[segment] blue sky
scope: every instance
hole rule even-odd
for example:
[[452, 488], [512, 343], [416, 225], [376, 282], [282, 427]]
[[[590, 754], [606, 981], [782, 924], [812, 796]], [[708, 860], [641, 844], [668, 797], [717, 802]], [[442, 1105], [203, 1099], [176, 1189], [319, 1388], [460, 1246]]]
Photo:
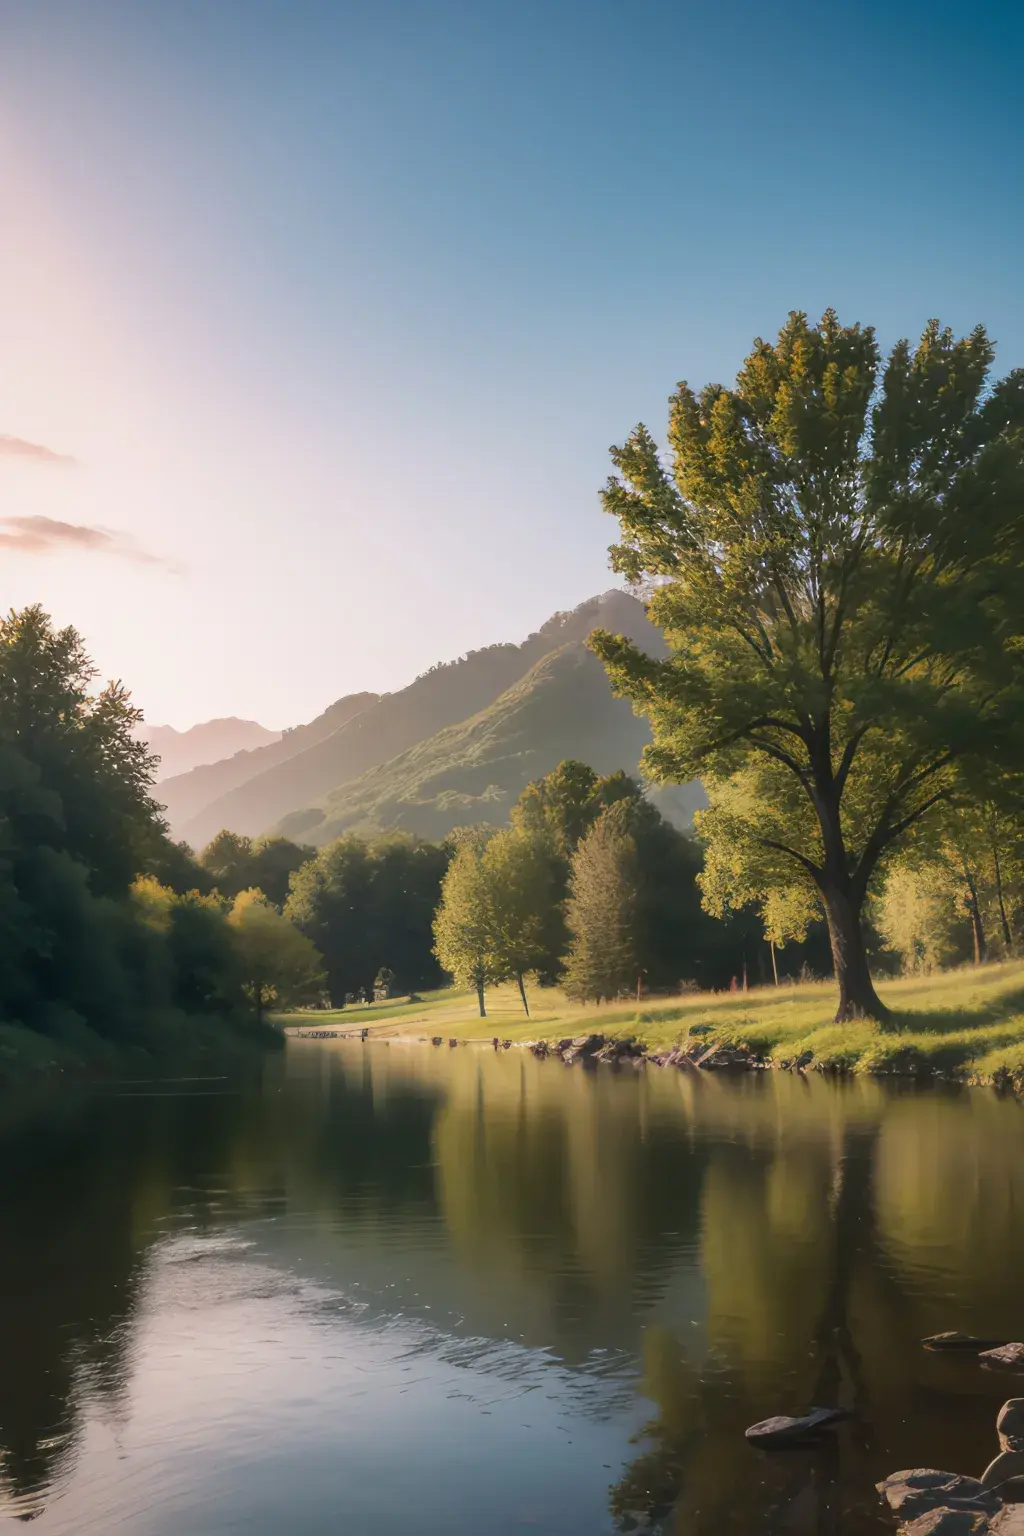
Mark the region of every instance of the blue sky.
[[[774, 332], [792, 307], [875, 323], [886, 344], [936, 315], [962, 331], [983, 320], [999, 342], [999, 371], [1024, 363], [1020, 83], [1024, 27], [1020, 8], [993, 4], [698, 4], [685, 0], [521, 0], [0, 0], [0, 434], [74, 457], [73, 465], [0, 448], [0, 519], [3, 606], [37, 599], [83, 630], [104, 672], [124, 677], [151, 719], [180, 725], [225, 712], [290, 725], [354, 688], [398, 688], [426, 666], [492, 640], [521, 638], [547, 616], [610, 585], [605, 552], [615, 533], [596, 502], [610, 447], [643, 418], [659, 433], [674, 382], [731, 378], [755, 334]], [[109, 531], [92, 543], [52, 528], [53, 522]]]

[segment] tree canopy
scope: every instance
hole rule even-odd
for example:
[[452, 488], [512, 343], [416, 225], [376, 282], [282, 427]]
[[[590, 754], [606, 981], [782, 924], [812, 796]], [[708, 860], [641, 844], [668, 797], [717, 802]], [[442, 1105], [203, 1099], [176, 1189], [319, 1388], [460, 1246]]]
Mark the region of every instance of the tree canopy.
[[433, 953], [432, 922], [449, 856], [446, 849], [400, 832], [369, 842], [349, 833], [327, 845], [293, 875], [285, 913], [311, 939], [323, 957], [329, 994], [335, 1006], [343, 1006], [347, 998], [360, 994], [372, 998], [377, 977], [384, 967], [393, 973], [395, 988], [400, 992], [440, 985], [443, 975]]
[[679, 385], [670, 403], [668, 464], [644, 425], [611, 454], [617, 472], [604, 491], [604, 506], [621, 524], [612, 565], [630, 579], [654, 584], [648, 611], [670, 646], [668, 659], [651, 658], [623, 638], [600, 632], [592, 640], [616, 687], [650, 717], [653, 740], [643, 759], [647, 774], [670, 782], [702, 777], [710, 791], [739, 774], [755, 774], [751, 814], [703, 825], [710, 842], [729, 836], [744, 845], [733, 864], [762, 865], [760, 893], [767, 896], [784, 860], [784, 883], [811, 891], [827, 917], [839, 993], [838, 1017], [885, 1014], [868, 971], [861, 918], [870, 883], [889, 854], [935, 807], [961, 794], [965, 778], [1019, 760], [1024, 714], [1024, 369], [992, 383], [993, 347], [982, 327], [961, 339], [931, 321], [916, 347], [900, 340], [884, 363], [871, 327], [844, 326], [830, 310], [816, 326], [794, 312], [773, 343], [758, 339], [732, 387]]

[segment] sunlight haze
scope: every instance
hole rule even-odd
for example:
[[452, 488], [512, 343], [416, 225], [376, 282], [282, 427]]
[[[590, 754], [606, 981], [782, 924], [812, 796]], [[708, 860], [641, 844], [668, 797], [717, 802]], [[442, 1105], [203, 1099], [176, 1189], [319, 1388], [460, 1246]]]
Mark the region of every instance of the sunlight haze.
[[[983, 319], [998, 341], [1000, 373], [1024, 361], [1018, 259], [1022, 220], [1014, 115], [1021, 18], [1008, 7], [688, 4], [322, 3], [312, 0], [10, 2], [0, 6], [0, 165], [5, 193], [0, 299], [0, 503], [5, 608], [36, 601], [80, 629], [104, 673], [123, 677], [151, 720], [180, 726], [231, 713], [277, 728], [307, 719], [347, 691], [397, 689], [433, 663], [495, 640], [514, 640], [611, 583], [605, 552], [615, 533], [597, 506], [609, 449], [642, 417], [659, 433], [676, 379], [730, 379], [755, 334], [773, 334], [792, 307], [877, 324], [884, 345], [935, 314], [962, 332]], [[106, 531], [87, 543], [52, 524]]]

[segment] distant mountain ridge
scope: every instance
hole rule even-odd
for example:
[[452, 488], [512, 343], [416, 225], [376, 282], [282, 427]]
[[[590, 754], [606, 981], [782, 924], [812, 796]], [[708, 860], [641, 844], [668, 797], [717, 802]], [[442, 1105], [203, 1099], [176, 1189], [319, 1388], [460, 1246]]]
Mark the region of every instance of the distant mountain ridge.
[[628, 635], [652, 653], [664, 654], [664, 643], [637, 600], [615, 589], [552, 618], [521, 644], [496, 644], [433, 668], [396, 693], [348, 695], [311, 723], [287, 733], [274, 744], [182, 776], [161, 786], [174, 833], [199, 849], [223, 828], [255, 836], [273, 829], [318, 844], [350, 827], [374, 832], [398, 825], [434, 838], [464, 822], [504, 819], [520, 788], [567, 756], [579, 756], [603, 772], [621, 767], [633, 773], [650, 731], [624, 701], [613, 699], [604, 671], [583, 644], [594, 627]]
[[188, 772], [200, 766], [214, 763], [240, 752], [254, 749], [276, 742], [282, 733], [269, 730], [257, 722], [226, 716], [197, 724], [183, 731], [168, 725], [142, 725], [137, 733], [160, 758], [157, 782]]
[[[612, 696], [603, 667], [580, 640], [547, 654], [493, 702], [470, 718], [440, 730], [388, 762], [331, 791], [321, 802], [288, 814], [276, 830], [299, 841], [321, 845], [349, 830], [370, 835], [400, 828], [437, 841], [458, 826], [482, 821], [501, 825], [524, 787], [570, 757], [580, 758], [602, 775], [623, 768], [633, 773], [650, 735], [647, 723], [635, 715], [627, 702]], [[687, 824], [703, 798], [693, 785], [670, 796], [661, 808], [672, 819]]]
[[301, 753], [335, 731], [351, 718], [378, 701], [379, 695], [370, 692], [350, 695], [338, 700], [311, 722], [285, 731], [274, 742], [195, 769], [161, 784], [161, 799], [175, 835], [186, 836], [182, 829], [207, 806], [275, 765]]

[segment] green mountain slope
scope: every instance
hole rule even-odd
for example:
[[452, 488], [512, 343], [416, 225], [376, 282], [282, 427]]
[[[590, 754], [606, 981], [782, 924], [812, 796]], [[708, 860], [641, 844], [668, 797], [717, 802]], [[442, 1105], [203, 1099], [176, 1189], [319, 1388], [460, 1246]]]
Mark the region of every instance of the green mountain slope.
[[[281, 819], [279, 832], [319, 845], [350, 829], [368, 833], [400, 828], [437, 840], [456, 826], [480, 822], [503, 823], [523, 787], [570, 756], [584, 760], [602, 774], [621, 768], [633, 774], [650, 734], [646, 723], [634, 715], [629, 704], [612, 696], [602, 665], [579, 641], [546, 656], [494, 702], [469, 719], [450, 726], [312, 804]], [[662, 809], [685, 822], [703, 799], [696, 786], [667, 796]]]
[[611, 591], [567, 613], [556, 614], [521, 645], [501, 644], [483, 648], [451, 663], [434, 667], [400, 692], [384, 695], [308, 748], [256, 771], [243, 782], [237, 777], [227, 791], [212, 795], [185, 815], [180, 809], [187, 787], [184, 780], [162, 786], [174, 832], [198, 849], [223, 827], [252, 835], [264, 833], [297, 811], [320, 804], [329, 794], [486, 708], [544, 657], [564, 645], [581, 642], [598, 624], [632, 636], [648, 647], [660, 646], [660, 636], [647, 621], [640, 603], [621, 591]]
[[287, 730], [271, 743], [251, 750], [237, 751], [232, 755], [169, 778], [159, 783], [158, 799], [163, 805], [175, 836], [184, 836], [183, 828], [209, 804], [265, 771], [298, 755], [336, 731], [350, 719], [378, 702], [379, 695], [364, 692], [339, 699], [310, 723]]

